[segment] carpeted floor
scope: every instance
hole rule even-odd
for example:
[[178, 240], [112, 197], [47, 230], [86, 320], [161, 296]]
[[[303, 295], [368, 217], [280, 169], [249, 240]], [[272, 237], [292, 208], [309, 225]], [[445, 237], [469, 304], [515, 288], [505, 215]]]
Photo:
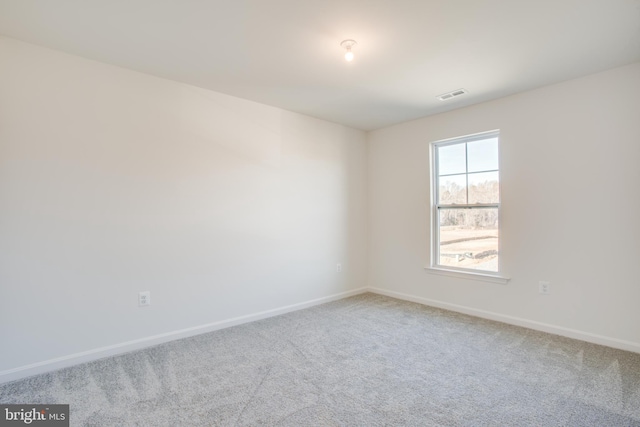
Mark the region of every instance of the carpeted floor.
[[105, 426], [485, 426], [640, 426], [640, 355], [419, 305], [373, 294], [365, 294], [300, 311], [50, 373], [0, 386], [0, 403], [70, 403], [71, 425]]

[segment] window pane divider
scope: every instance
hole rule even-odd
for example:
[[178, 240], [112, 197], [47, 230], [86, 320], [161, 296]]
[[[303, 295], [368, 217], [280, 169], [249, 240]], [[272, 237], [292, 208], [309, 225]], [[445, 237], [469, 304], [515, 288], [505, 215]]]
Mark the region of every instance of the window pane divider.
[[437, 210], [438, 209], [463, 209], [486, 208], [499, 208], [499, 204], [497, 203], [493, 203], [491, 204], [454, 204], [446, 205], [442, 204], [436, 205]]
[[[466, 173], [468, 175], [469, 175], [494, 172], [499, 172], [499, 169], [491, 169], [487, 170], [483, 170], [470, 172]], [[460, 176], [465, 174], [464, 172], [459, 172], [461, 173], [454, 173], [438, 175], [438, 177]]]

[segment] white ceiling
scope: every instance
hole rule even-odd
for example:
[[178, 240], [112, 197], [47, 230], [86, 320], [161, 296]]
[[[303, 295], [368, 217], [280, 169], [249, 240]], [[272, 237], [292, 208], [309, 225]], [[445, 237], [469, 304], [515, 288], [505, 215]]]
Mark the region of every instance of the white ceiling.
[[[313, 116], [367, 131], [584, 75], [640, 60], [640, 0], [217, 0], [0, 0], [0, 34], [101, 61]], [[354, 62], [346, 63], [339, 43], [348, 37], [357, 40]], [[434, 96], [463, 87], [470, 93], [448, 101], [439, 101]]]

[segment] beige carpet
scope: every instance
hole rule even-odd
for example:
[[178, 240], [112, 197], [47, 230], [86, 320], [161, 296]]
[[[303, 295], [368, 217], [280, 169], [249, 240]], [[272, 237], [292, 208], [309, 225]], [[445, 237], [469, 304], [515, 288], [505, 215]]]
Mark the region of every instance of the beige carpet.
[[70, 403], [71, 425], [122, 426], [433, 426], [640, 426], [640, 355], [436, 309], [373, 294], [365, 294], [316, 307], [42, 375], [0, 386], [0, 403]]

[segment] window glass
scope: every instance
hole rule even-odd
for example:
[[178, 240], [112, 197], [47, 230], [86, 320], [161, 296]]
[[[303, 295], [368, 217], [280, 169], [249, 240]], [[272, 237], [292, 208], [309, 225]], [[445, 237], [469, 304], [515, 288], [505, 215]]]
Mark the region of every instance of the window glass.
[[498, 208], [484, 208], [482, 209], [445, 209], [440, 211], [440, 222], [439, 265], [443, 266], [498, 272]]
[[491, 138], [470, 142], [467, 144], [468, 158], [468, 173], [484, 171], [498, 170], [498, 138]]
[[499, 175], [497, 171], [492, 172], [487, 172], [468, 174], [468, 181], [469, 188], [468, 195], [469, 199], [468, 204], [485, 203], [499, 203]]
[[466, 171], [466, 152], [464, 144], [455, 144], [457, 145], [443, 146], [438, 151], [438, 170], [440, 176], [447, 175], [465, 173]]
[[444, 204], [466, 204], [467, 184], [467, 174], [462, 174], [460, 175], [451, 175], [440, 178], [439, 193], [439, 203]]

